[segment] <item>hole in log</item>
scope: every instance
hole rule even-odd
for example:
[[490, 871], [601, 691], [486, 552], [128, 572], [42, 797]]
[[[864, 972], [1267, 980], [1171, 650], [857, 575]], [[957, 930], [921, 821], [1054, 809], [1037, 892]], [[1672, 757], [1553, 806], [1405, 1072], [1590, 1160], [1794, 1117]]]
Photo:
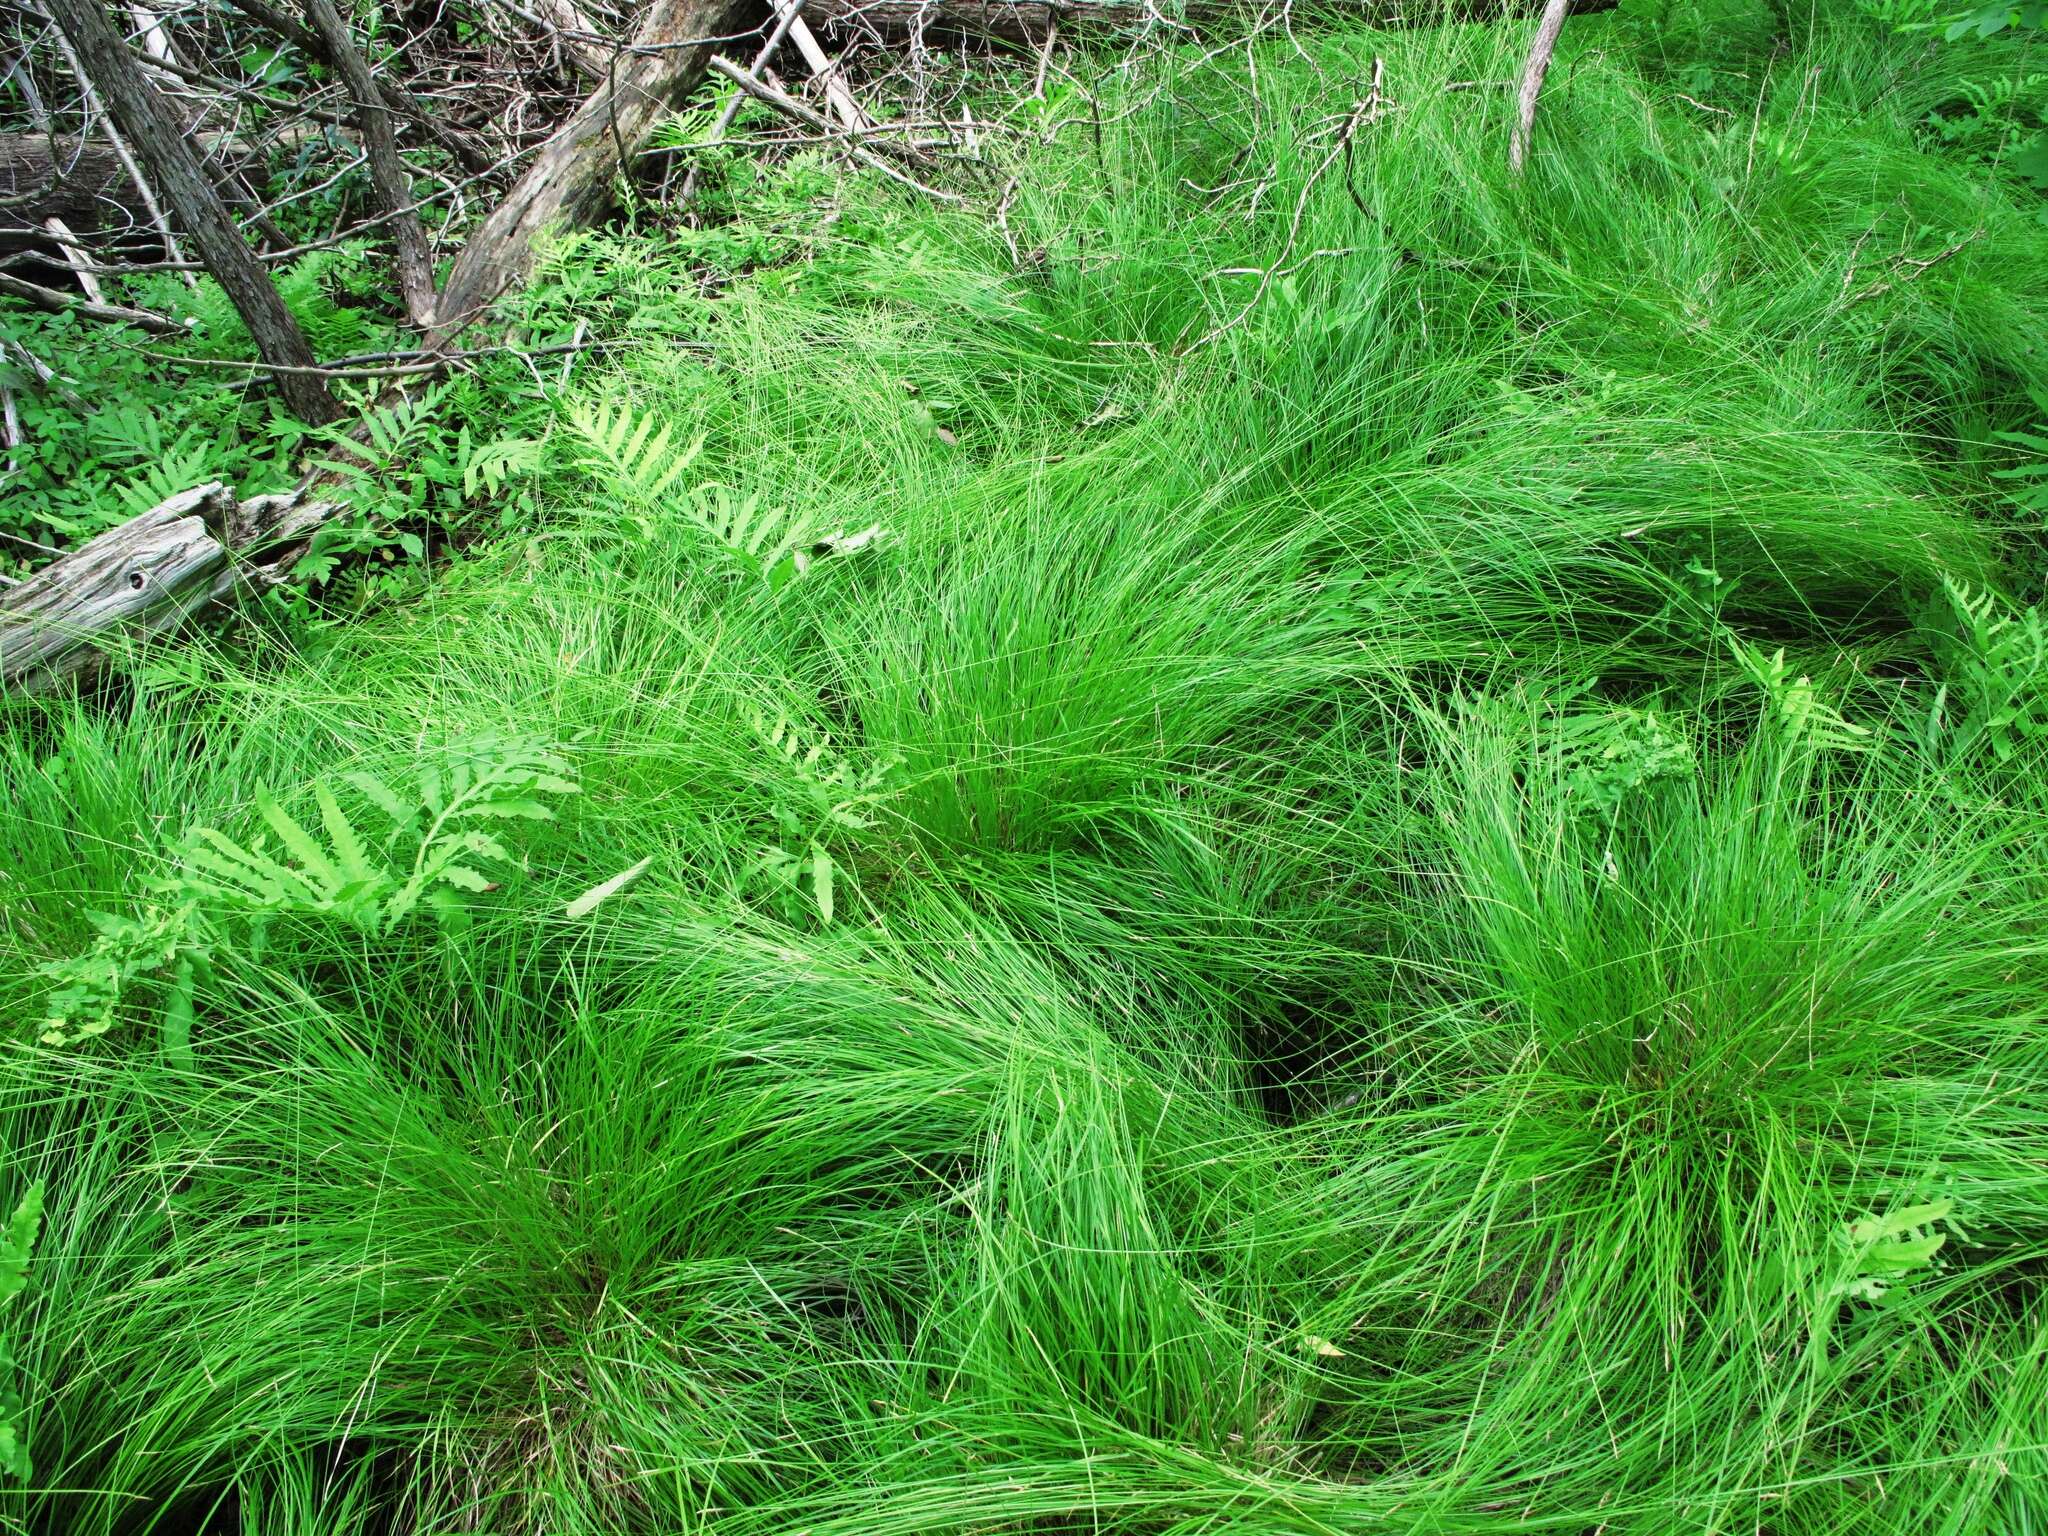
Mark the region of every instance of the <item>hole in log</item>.
[[147, 577], [144, 572], [137, 570], [130, 573], [128, 580], [132, 589], [136, 591], [142, 591], [147, 586]]

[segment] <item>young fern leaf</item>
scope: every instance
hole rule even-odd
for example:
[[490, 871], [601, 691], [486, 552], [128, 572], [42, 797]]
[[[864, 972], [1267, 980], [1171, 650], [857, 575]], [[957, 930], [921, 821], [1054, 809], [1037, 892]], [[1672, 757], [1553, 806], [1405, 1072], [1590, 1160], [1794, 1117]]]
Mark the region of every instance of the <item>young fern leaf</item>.
[[2008, 762], [2029, 743], [2048, 738], [2048, 629], [2037, 606], [2013, 612], [1993, 590], [1977, 591], [1945, 574], [1944, 589], [1957, 621], [1948, 659], [1968, 708], [1966, 742], [1986, 744], [2000, 763]]
[[674, 426], [628, 405], [601, 400], [573, 404], [568, 410], [568, 423], [587, 449], [586, 462], [609, 493], [650, 508], [665, 504], [702, 450], [702, 435], [679, 447], [674, 444]]

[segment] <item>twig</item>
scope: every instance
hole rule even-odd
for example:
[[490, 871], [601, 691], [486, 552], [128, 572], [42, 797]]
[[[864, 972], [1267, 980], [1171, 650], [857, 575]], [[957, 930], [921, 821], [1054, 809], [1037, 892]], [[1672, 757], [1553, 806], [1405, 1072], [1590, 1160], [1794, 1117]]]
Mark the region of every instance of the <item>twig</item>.
[[[739, 85], [742, 90], [791, 117], [818, 133], [833, 135], [836, 129], [828, 118], [774, 86], [753, 76], [720, 55], [712, 55], [709, 61], [710, 69]], [[845, 131], [837, 134], [855, 156], [892, 179], [937, 200], [953, 203], [964, 202], [960, 194], [930, 186], [899, 170], [864, 142], [860, 135]], [[926, 157], [909, 147], [881, 142], [912, 161], [921, 161]]]
[[76, 243], [76, 236], [61, 219], [53, 215], [43, 221], [43, 227], [53, 238], [58, 250], [72, 270], [81, 292], [88, 301], [103, 304], [105, 296], [84, 250]]
[[[782, 0], [776, 11], [773, 26], [749, 67], [749, 74], [757, 76], [770, 61], [800, 13], [804, 0]], [[735, 120], [746, 97], [745, 92], [736, 92], [726, 103], [710, 131], [705, 148], [721, 142]], [[702, 165], [701, 161], [691, 165], [677, 199], [680, 203], [687, 203], [694, 193], [701, 174]]]
[[63, 551], [0, 528], [0, 540], [5, 540], [39, 552], [55, 556], [61, 555]]
[[39, 308], [55, 313], [71, 312], [96, 321], [131, 325], [155, 335], [184, 335], [188, 326], [155, 313], [92, 300], [45, 287], [7, 273], [0, 273], [0, 292], [23, 300]]
[[118, 127], [100, 104], [94, 87], [66, 34], [37, 0], [29, 0], [30, 7], [46, 19], [52, 20], [52, 36], [77, 81], [88, 113], [100, 118], [109, 144], [130, 180], [170, 259], [178, 263], [186, 286], [196, 292], [199, 285], [193, 271], [184, 267], [184, 254], [148, 182], [142, 173]]
[[1523, 171], [1533, 126], [1538, 99], [1564, 21], [1571, 8], [1572, 0], [1547, 0], [1523, 68], [1519, 87], [1517, 119], [1510, 139], [1509, 158], [1511, 168], [1517, 175]]
[[[420, 126], [470, 174], [485, 174], [491, 170], [491, 160], [465, 137], [440, 121], [428, 106], [406, 90], [379, 81], [378, 89], [386, 104]], [[261, 0], [226, 0], [233, 7], [270, 32], [312, 56], [318, 53], [317, 41], [309, 28]]]
[[16, 452], [22, 441], [15, 396], [11, 387], [0, 383], [0, 439], [4, 439], [4, 445], [7, 455], [6, 474], [11, 477], [18, 469], [18, 460]]
[[[1918, 258], [1902, 255], [1889, 258], [1889, 277], [1876, 280], [1840, 301], [1840, 307], [1846, 308], [1867, 299], [1874, 298], [1921, 277], [1929, 270], [1953, 258], [1985, 235], [1985, 229], [1980, 227], [1928, 258]], [[1851, 274], [1855, 270], [1852, 255]]]
[[1387, 110], [1387, 100], [1383, 93], [1384, 59], [1375, 55], [1371, 82], [1367, 93], [1356, 102], [1344, 122], [1331, 149], [1304, 181], [1278, 261], [1263, 269], [1244, 269], [1244, 276], [1256, 270], [1261, 278], [1253, 295], [1229, 319], [1189, 344], [1184, 350], [1190, 351], [1208, 346], [1243, 322], [1262, 300], [1274, 281], [1293, 269], [1287, 265], [1292, 256], [1309, 202], [1317, 185], [1339, 159], [1349, 155], [1353, 138], [1362, 127], [1377, 120]]
[[828, 105], [848, 129], [858, 132], [873, 127], [872, 122], [854, 98], [835, 62], [828, 57], [800, 14], [793, 17], [789, 31], [790, 39], [797, 47], [813, 77], [819, 80], [824, 90]]
[[309, 367], [273, 364], [254, 360], [208, 358], [170, 354], [139, 349], [153, 361], [196, 367], [230, 368], [268, 375], [293, 375], [335, 379], [399, 378], [438, 371], [449, 366], [495, 355], [514, 354], [527, 358], [578, 353], [592, 349], [593, 342], [575, 342], [530, 349], [508, 345], [446, 352], [422, 349], [416, 351], [364, 354], [333, 363]]

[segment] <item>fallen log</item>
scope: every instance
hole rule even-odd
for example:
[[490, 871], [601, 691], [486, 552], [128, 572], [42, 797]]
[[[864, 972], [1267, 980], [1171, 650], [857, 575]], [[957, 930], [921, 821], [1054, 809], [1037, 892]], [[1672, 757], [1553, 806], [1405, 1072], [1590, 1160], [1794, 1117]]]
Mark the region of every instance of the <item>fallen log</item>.
[[90, 298], [83, 294], [62, 292], [0, 272], [0, 294], [19, 299], [52, 313], [74, 312], [94, 321], [130, 325], [154, 335], [186, 335], [189, 327], [159, 314]]
[[75, 549], [0, 595], [0, 686], [35, 691], [96, 668], [109, 649], [173, 630], [202, 609], [281, 579], [281, 567], [265, 557], [298, 541], [334, 513], [334, 504], [314, 501], [297, 492], [238, 500], [225, 485], [215, 482], [183, 492]]
[[126, 188], [125, 172], [112, 147], [99, 142], [83, 142], [72, 136], [24, 133], [0, 135], [0, 205], [9, 221], [20, 221], [22, 236], [38, 239], [43, 221], [55, 216], [74, 228], [96, 229], [110, 212], [122, 213], [124, 223], [136, 223], [125, 197], [114, 194]]
[[713, 49], [730, 22], [745, 8], [738, 0], [654, 0], [630, 45], [611, 60], [606, 81], [542, 147], [524, 175], [500, 201], [458, 255], [435, 305], [440, 322], [433, 336], [435, 346], [445, 346], [490, 303], [525, 277], [534, 259], [533, 239], [545, 228], [586, 228], [612, 209], [618, 179], [655, 127], [703, 77]]

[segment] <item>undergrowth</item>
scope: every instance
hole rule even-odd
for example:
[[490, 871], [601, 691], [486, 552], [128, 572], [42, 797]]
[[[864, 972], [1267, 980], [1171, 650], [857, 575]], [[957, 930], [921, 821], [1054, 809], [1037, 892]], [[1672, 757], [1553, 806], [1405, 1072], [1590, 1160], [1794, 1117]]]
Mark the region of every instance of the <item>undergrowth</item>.
[[[478, 424], [480, 493], [516, 487], [537, 512], [345, 625], [139, 655], [96, 696], [14, 705], [0, 740], [1, 1209], [20, 1205], [0, 1299], [0, 1527], [31, 1532], [1127, 1533], [1409, 1531], [2028, 1533], [2048, 1528], [2048, 1116], [2043, 1116], [2048, 764], [2035, 463], [2048, 336], [2048, 264], [2033, 191], [1929, 137], [1968, 60], [1867, 14], [1757, 10], [1687, 64], [1678, 23], [1575, 17], [1546, 94], [1527, 178], [1503, 164], [1519, 28], [1299, 32], [1254, 52], [1157, 60], [1062, 115], [1033, 104], [1000, 222], [800, 159], [774, 219], [725, 246], [640, 226], [561, 242], [529, 305], [534, 335], [586, 324], [607, 349], [522, 420]], [[1330, 155], [1381, 61], [1385, 109]]]

